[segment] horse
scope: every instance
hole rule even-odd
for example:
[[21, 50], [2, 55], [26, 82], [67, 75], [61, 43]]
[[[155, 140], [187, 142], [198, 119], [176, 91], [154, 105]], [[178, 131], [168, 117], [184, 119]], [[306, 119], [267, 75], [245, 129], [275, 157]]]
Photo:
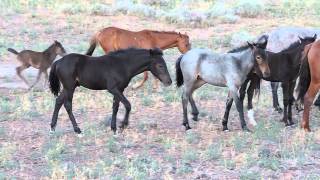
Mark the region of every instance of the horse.
[[[56, 61], [51, 68], [49, 78], [51, 92], [57, 97], [51, 123], [51, 131], [54, 131], [57, 123], [58, 113], [63, 103], [68, 114], [73, 126], [75, 132], [80, 135], [81, 131], [77, 124], [72, 111], [72, 101], [75, 88], [79, 86], [94, 90], [106, 90], [114, 96], [113, 101], [113, 109], [111, 125], [111, 129], [115, 134], [117, 129], [116, 124], [116, 118], [119, 106], [119, 101], [123, 104], [126, 110], [124, 119], [121, 126], [121, 130], [128, 126], [129, 121], [128, 121], [131, 105], [123, 93], [124, 89], [126, 88], [133, 77], [138, 74], [145, 71], [149, 71], [166, 86], [171, 85], [172, 81], [168, 72], [166, 64], [163, 58], [163, 52], [159, 49], [139, 49], [129, 48], [112, 52], [107, 55], [96, 57], [78, 54], [70, 54], [65, 56], [61, 59]], [[63, 89], [60, 94], [60, 82], [63, 86]]]
[[[8, 48], [7, 50], [12, 53], [16, 55], [18, 60], [21, 64], [21, 66], [16, 67], [16, 73], [29, 87], [31, 90], [40, 79], [41, 73], [45, 74], [45, 78], [44, 87], [45, 87], [48, 80], [48, 75], [47, 70], [58, 55], [63, 56], [67, 53], [66, 52], [64, 48], [61, 44], [61, 43], [55, 40], [53, 44], [48, 47], [47, 49], [42, 52], [38, 52], [30, 50], [24, 50], [20, 52], [18, 52], [12, 48]], [[33, 68], [39, 69], [37, 77], [35, 82], [30, 86], [27, 80], [22, 76], [21, 72], [26, 69], [30, 67], [30, 66], [35, 67]]]
[[304, 55], [301, 71], [299, 83], [298, 96], [298, 100], [303, 102], [304, 106], [303, 115], [301, 123], [301, 129], [302, 127], [305, 131], [310, 132], [311, 130], [309, 125], [309, 121], [310, 109], [315, 97], [319, 91], [320, 87], [320, 40], [317, 40], [317, 41], [313, 43], [308, 47], [305, 48], [305, 57]]
[[[284, 122], [286, 126], [290, 126], [294, 124], [292, 120], [292, 107], [294, 100], [293, 93], [296, 82], [297, 77], [298, 77], [301, 64], [301, 59], [303, 50], [305, 46], [315, 41], [316, 35], [313, 37], [307, 37], [303, 38], [299, 37], [300, 40], [292, 44], [286, 49], [280, 52], [276, 53], [266, 51], [268, 61], [271, 73], [270, 77], [263, 77], [262, 73], [258, 70], [254, 72], [249, 73], [247, 78], [240, 89], [240, 100], [242, 104], [244, 99], [246, 90], [247, 89], [248, 98], [248, 113], [249, 121], [252, 125], [256, 125], [256, 121], [254, 119], [254, 114], [252, 102], [253, 97], [255, 89], [259, 89], [261, 79], [273, 82], [282, 82], [283, 96], [283, 100], [284, 108], [282, 121]], [[229, 112], [233, 102], [232, 97], [227, 99], [225, 113], [223, 121], [223, 127], [228, 121]], [[250, 81], [250, 84], [248, 90], [247, 85]]]
[[[206, 49], [192, 49], [178, 59], [176, 63], [176, 77], [177, 87], [183, 86], [182, 98], [183, 118], [183, 125], [185, 126], [186, 130], [191, 129], [188, 121], [187, 106], [189, 101], [192, 108], [193, 120], [197, 122], [199, 112], [193, 99], [192, 94], [198, 88], [207, 83], [215, 86], [228, 87], [230, 93], [235, 100], [240, 119], [242, 130], [246, 131], [250, 131], [247, 127], [244, 117], [242, 104], [240, 102], [238, 92], [243, 82], [246, 78], [248, 73], [253, 69], [260, 69], [264, 77], [268, 77], [270, 73], [265, 51], [260, 44], [252, 44], [248, 42], [247, 44], [236, 49], [231, 53], [227, 53], [221, 54], [212, 52]], [[225, 125], [223, 130], [227, 130]]]
[[[188, 35], [175, 32], [164, 31], [160, 31], [144, 30], [135, 32], [115, 27], [107, 27], [97, 32], [92, 38], [90, 42], [90, 46], [85, 55], [92, 55], [95, 49], [97, 44], [101, 44], [100, 45], [106, 54], [112, 51], [121, 49], [130, 48], [130, 47], [147, 49], [154, 48], [159, 48], [163, 50], [175, 47], [177, 47], [179, 51], [183, 54], [190, 50], [191, 46]], [[144, 79], [140, 82], [134, 87], [135, 89], [143, 86], [143, 85], [148, 78], [148, 73], [144, 71]]]

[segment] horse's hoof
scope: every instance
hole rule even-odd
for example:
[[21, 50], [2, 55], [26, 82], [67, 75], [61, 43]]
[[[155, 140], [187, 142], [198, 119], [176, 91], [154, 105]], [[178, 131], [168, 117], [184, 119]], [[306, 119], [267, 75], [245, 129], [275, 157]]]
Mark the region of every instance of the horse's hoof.
[[192, 118], [193, 120], [194, 121], [198, 121], [199, 120], [197, 116], [196, 116]]
[[229, 132], [229, 129], [227, 127], [223, 127], [223, 131], [225, 132]]
[[274, 109], [276, 110], [275, 111], [279, 112], [277, 113], [282, 113], [283, 112], [282, 108], [278, 107]]
[[79, 138], [82, 138], [84, 136], [81, 132], [80, 134], [77, 134], [78, 139]]
[[55, 129], [51, 128], [50, 127], [49, 135], [54, 135], [55, 131]]
[[81, 131], [79, 127], [75, 128], [74, 129], [75, 133], [80, 134], [81, 132]]

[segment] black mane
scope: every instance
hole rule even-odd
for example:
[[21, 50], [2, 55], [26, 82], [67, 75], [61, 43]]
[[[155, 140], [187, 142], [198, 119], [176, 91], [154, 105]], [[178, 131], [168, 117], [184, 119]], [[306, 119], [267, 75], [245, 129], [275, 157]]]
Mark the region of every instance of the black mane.
[[230, 53], [234, 53], [243, 51], [249, 48], [250, 48], [248, 44], [247, 43], [239, 47], [233, 49], [227, 52]]

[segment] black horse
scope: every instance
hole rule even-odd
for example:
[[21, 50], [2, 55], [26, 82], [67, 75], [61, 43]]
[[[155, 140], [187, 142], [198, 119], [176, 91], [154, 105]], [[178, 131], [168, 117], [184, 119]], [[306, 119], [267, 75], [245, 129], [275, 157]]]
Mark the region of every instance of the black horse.
[[[131, 104], [123, 94], [124, 89], [127, 87], [131, 79], [138, 74], [145, 71], [150, 71], [156, 77], [166, 86], [171, 85], [172, 81], [168, 72], [166, 64], [163, 58], [163, 52], [159, 49], [149, 49], [151, 50], [130, 48], [128, 49], [115, 51], [103, 56], [98, 57], [94, 57], [78, 54], [70, 54], [55, 62], [52, 66], [49, 77], [51, 92], [56, 96], [57, 96], [51, 124], [51, 131], [54, 131], [57, 123], [58, 113], [63, 103], [76, 133], [81, 133], [81, 131], [77, 124], [72, 112], [72, 100], [74, 91], [77, 86], [82, 86], [94, 90], [107, 90], [114, 96], [113, 101], [113, 111], [112, 115], [111, 128], [114, 133], [116, 132], [116, 118], [120, 101], [125, 107], [126, 111], [124, 119], [120, 127], [123, 129], [128, 125], [128, 119], [131, 108]], [[61, 82], [63, 86], [63, 89], [59, 96]]]
[[[316, 39], [316, 35], [312, 37], [299, 38], [300, 40], [292, 44], [286, 49], [278, 53], [275, 53], [267, 51], [267, 57], [271, 73], [269, 78], [264, 78], [261, 72], [256, 71], [249, 73], [247, 80], [243, 84], [239, 91], [240, 95], [240, 99], [242, 103], [244, 99], [246, 90], [248, 95], [248, 110], [249, 120], [251, 120], [252, 124], [256, 124], [253, 118], [253, 111], [252, 100], [255, 90], [258, 90], [260, 87], [260, 83], [261, 79], [273, 82], [282, 82], [283, 95], [284, 113], [282, 121], [287, 125], [293, 125], [292, 116], [292, 105], [294, 101], [293, 93], [297, 77], [298, 77], [301, 64], [302, 52], [305, 46], [315, 41]], [[226, 104], [226, 108], [223, 121], [223, 128], [227, 130], [227, 125], [229, 113], [234, 99], [228, 97]], [[247, 86], [250, 81], [250, 83], [248, 90]]]

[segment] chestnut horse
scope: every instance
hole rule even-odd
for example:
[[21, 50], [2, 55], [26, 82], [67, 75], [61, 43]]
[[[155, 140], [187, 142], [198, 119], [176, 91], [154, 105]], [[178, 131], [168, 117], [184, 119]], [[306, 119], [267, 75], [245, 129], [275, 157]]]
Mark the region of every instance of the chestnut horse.
[[301, 123], [301, 127], [306, 131], [310, 132], [311, 131], [309, 125], [309, 115], [311, 106], [320, 88], [320, 40], [319, 40], [315, 42], [306, 47], [304, 52], [305, 54], [302, 65], [301, 69], [301, 73], [299, 83], [299, 93], [298, 100], [303, 101], [304, 107], [303, 118]]
[[[131, 47], [138, 48], [146, 49], [155, 48], [159, 48], [163, 50], [175, 47], [177, 47], [182, 54], [186, 53], [191, 47], [189, 40], [188, 34], [182, 34], [175, 32], [160, 31], [144, 30], [135, 32], [122, 29], [115, 27], [109, 27], [103, 29], [99, 31], [93, 36], [91, 40], [89, 49], [87, 51], [86, 55], [92, 55], [95, 49], [98, 42], [106, 54], [112, 51], [129, 48]], [[148, 78], [148, 73], [144, 71], [144, 78], [135, 88], [141, 87]]]

